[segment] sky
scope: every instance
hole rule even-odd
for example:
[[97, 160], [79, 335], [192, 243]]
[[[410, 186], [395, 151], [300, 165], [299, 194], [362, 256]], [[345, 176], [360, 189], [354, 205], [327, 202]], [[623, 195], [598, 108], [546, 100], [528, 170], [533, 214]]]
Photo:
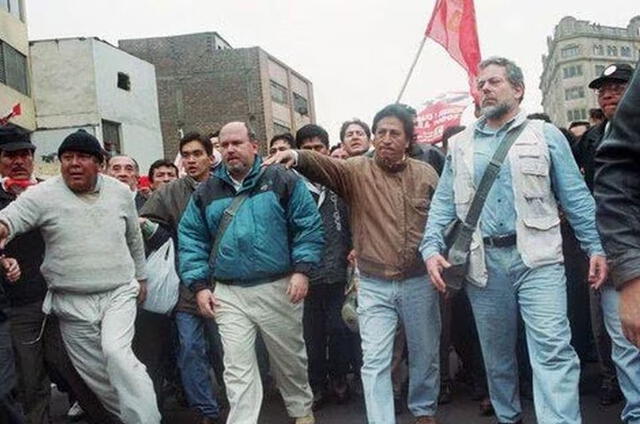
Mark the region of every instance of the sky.
[[[341, 123], [356, 116], [370, 123], [377, 110], [395, 101], [418, 48], [436, 0], [259, 0], [180, 0], [25, 0], [30, 40], [83, 36], [95, 36], [117, 45], [118, 39], [150, 37], [216, 31], [235, 48], [259, 46], [313, 82], [317, 123], [328, 130], [333, 143], [337, 142]], [[569, 15], [605, 25], [626, 27], [632, 17], [640, 14], [639, 0], [559, 0], [474, 0], [482, 58], [497, 55], [510, 58], [521, 66], [525, 75], [526, 92], [523, 106], [529, 112], [541, 111], [541, 95], [538, 85], [542, 69], [541, 56], [546, 53], [546, 40], [562, 17]], [[444, 92], [467, 89], [467, 78], [461, 67], [451, 59], [440, 45], [428, 39], [402, 101], [419, 109], [426, 100]]]

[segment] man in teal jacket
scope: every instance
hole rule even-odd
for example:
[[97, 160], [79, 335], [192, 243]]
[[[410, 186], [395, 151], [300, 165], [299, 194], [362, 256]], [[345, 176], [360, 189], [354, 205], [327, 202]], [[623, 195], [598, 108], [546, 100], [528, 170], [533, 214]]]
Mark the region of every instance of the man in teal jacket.
[[[231, 122], [221, 129], [219, 139], [224, 162], [209, 180], [198, 187], [191, 199], [179, 225], [179, 259], [182, 281], [195, 292], [200, 313], [217, 318], [224, 350], [225, 378], [230, 406], [228, 424], [256, 424], [263, 395], [254, 346], [256, 335], [259, 330], [270, 355], [272, 369], [290, 416], [296, 418], [296, 424], [312, 424], [314, 420], [311, 412], [312, 396], [307, 375], [307, 359], [302, 328], [303, 300], [307, 293], [309, 272], [321, 259], [324, 245], [322, 223], [314, 201], [301, 179], [292, 172], [278, 166], [262, 169], [255, 135], [244, 122]], [[221, 236], [218, 248], [213, 252], [214, 239], [220, 230], [221, 219], [235, 198], [244, 193], [248, 195]], [[216, 282], [215, 289], [210, 285], [211, 280]]]

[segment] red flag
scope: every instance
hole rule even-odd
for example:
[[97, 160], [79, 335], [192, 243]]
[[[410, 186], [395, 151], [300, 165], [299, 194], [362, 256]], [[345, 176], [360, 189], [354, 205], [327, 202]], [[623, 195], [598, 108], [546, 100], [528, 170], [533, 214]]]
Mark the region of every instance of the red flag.
[[430, 37], [444, 47], [455, 61], [456, 61], [467, 71], [471, 93], [476, 100], [478, 96], [475, 80], [478, 74], [478, 66], [481, 60], [474, 5], [473, 0], [437, 0], [431, 19], [426, 29], [425, 36]]
[[19, 103], [15, 105], [14, 105], [9, 113], [4, 116], [0, 116], [0, 125], [6, 125], [11, 118], [21, 115], [21, 104]]

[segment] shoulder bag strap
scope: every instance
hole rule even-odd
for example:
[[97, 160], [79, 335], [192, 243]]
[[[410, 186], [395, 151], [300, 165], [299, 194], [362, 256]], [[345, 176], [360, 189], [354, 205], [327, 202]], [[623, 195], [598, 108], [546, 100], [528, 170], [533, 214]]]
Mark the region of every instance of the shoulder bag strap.
[[247, 190], [235, 196], [232, 202], [224, 211], [217, 230], [212, 247], [211, 254], [210, 267], [214, 267], [218, 254], [218, 252], [222, 238], [224, 234], [233, 220], [238, 210], [245, 201], [254, 191], [255, 187], [258, 187], [263, 174], [266, 168], [263, 167], [256, 178], [256, 182], [254, 186], [251, 190]]
[[489, 192], [499, 173], [501, 167], [508, 152], [513, 144], [523, 131], [529, 122], [526, 119], [520, 126], [509, 131], [505, 136], [496, 150], [483, 175], [477, 190], [473, 198], [456, 242], [460, 247], [464, 247], [463, 251], [467, 250], [471, 242], [472, 235], [475, 230], [481, 213]]

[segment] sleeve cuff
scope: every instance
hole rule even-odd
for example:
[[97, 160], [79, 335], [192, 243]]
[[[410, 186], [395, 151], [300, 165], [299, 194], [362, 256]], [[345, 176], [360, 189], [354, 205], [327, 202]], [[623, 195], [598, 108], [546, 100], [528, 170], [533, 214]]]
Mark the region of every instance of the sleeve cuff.
[[421, 254], [424, 261], [438, 254], [440, 254], [440, 252], [437, 248], [431, 247], [425, 247], [425, 248], [421, 250]]
[[294, 268], [294, 272], [303, 274], [309, 277], [314, 265], [310, 263], [302, 262], [303, 263], [299, 263], [295, 264]]
[[189, 287], [191, 291], [196, 295], [199, 291], [207, 289], [211, 289], [210, 285], [207, 282], [203, 281], [199, 281], [192, 283]]

